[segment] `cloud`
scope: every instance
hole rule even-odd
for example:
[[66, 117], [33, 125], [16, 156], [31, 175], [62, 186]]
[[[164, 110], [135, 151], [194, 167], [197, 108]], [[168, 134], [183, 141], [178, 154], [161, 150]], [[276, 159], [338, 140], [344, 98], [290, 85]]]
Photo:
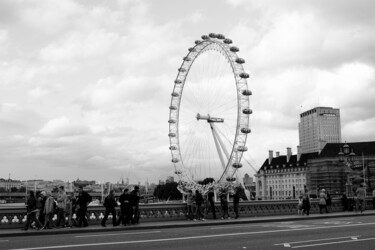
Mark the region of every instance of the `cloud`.
[[251, 74], [248, 84], [253, 93], [250, 100], [254, 113], [250, 118], [252, 132], [248, 138], [248, 157], [256, 168], [268, 157], [268, 149], [285, 152], [287, 147], [295, 148], [298, 144], [298, 122], [300, 113], [316, 106], [330, 106], [341, 109], [342, 136], [351, 140], [372, 140], [373, 114], [375, 45], [373, 1], [298, 1], [294, 0], [276, 1], [253, 1], [231, 0], [219, 2], [214, 6], [207, 2], [177, 3], [167, 0], [157, 4], [146, 1], [63, 1], [62, 2], [34, 1], [0, 1], [0, 129], [2, 134], [0, 163], [5, 172], [13, 172], [21, 178], [27, 178], [35, 172], [44, 173], [43, 178], [50, 179], [58, 177], [69, 179], [78, 177], [82, 179], [117, 180], [124, 174], [140, 180], [170, 175], [173, 170], [168, 149], [168, 115], [173, 82], [183, 58], [201, 35], [214, 31], [226, 35], [241, 49], [238, 55], [246, 60], [245, 70]]
[[77, 123], [72, 122], [66, 117], [61, 117], [59, 118], [50, 120], [39, 130], [39, 134], [45, 136], [58, 137], [75, 136], [85, 134], [89, 132], [88, 128], [87, 127]]

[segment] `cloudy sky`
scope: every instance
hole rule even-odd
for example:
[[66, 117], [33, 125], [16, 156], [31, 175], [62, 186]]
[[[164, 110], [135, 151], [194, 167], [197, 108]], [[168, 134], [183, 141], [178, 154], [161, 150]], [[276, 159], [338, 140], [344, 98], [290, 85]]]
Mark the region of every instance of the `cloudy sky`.
[[[171, 0], [145, 1], [139, 0], [75, 0], [1, 0], [0, 8], [0, 177], [25, 180], [34, 178], [72, 180], [76, 178], [103, 181], [117, 181], [128, 176], [131, 182], [156, 181], [174, 173], [169, 150], [168, 126], [169, 104], [177, 69], [195, 40], [210, 32], [221, 33], [233, 40], [240, 49], [239, 56], [246, 60], [245, 69], [251, 76], [248, 85], [253, 92], [251, 107], [254, 111], [250, 124], [253, 132], [248, 138], [246, 157], [256, 169], [263, 163], [270, 149], [285, 154], [288, 146], [295, 153], [299, 141], [298, 134], [299, 113], [317, 106], [329, 106], [341, 109], [342, 136], [345, 141], [364, 141], [375, 140], [375, 28], [374, 1], [359, 0], [301, 1], [283, 0], [206, 0], [179, 1]], [[250, 167], [245, 167], [244, 172], [255, 173]]]

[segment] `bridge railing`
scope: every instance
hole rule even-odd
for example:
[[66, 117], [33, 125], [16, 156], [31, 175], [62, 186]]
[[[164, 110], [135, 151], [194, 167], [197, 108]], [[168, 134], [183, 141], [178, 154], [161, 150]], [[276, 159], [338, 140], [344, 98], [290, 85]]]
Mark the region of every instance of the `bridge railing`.
[[[297, 214], [297, 200], [284, 200], [280, 201], [252, 201], [240, 202], [239, 207], [240, 217], [253, 217]], [[169, 204], [164, 203], [160, 204], [140, 204], [141, 221], [145, 222], [149, 221], [184, 220], [186, 219], [187, 208], [185, 203], [171, 203]], [[26, 220], [26, 211], [25, 207], [6, 207], [0, 205], [0, 229], [15, 228], [22, 228]], [[90, 225], [100, 224], [100, 222], [104, 216], [104, 212], [105, 210], [103, 206], [89, 206], [87, 213], [88, 220]], [[340, 212], [345, 210], [341, 200], [332, 200], [331, 212]], [[310, 214], [319, 213], [319, 200], [313, 199], [311, 202]], [[374, 209], [371, 197], [366, 200], [366, 209]], [[220, 203], [216, 203], [215, 205], [217, 217], [221, 217], [221, 212]], [[234, 216], [233, 205], [230, 202], [229, 211], [230, 216]], [[210, 212], [208, 219], [212, 218], [212, 214]], [[56, 220], [58, 216], [54, 215], [54, 220]], [[74, 214], [72, 218], [76, 218], [76, 214]], [[350, 207], [354, 203], [350, 202]], [[117, 208], [117, 212], [119, 213], [119, 208]]]

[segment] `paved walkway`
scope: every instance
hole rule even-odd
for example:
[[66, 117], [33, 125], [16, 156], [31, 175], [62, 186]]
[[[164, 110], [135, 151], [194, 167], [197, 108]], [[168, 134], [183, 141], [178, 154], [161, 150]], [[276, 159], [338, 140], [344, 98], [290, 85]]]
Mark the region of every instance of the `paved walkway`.
[[[66, 228], [45, 230], [37, 231], [39, 230], [30, 229], [27, 231], [23, 231], [19, 228], [15, 229], [0, 229], [0, 238], [5, 237], [36, 235], [62, 234], [77, 233], [109, 232], [113, 231], [157, 229], [167, 228], [190, 227], [207, 225], [211, 226], [216, 225], [237, 224], [252, 223], [279, 222], [284, 221], [294, 221], [312, 219], [337, 218], [344, 217], [362, 216], [360, 213], [356, 214], [355, 212], [333, 212], [335, 213], [321, 214], [310, 214], [309, 216], [289, 215], [272, 216], [252, 217], [246, 217], [235, 219], [229, 219], [223, 220], [219, 219], [215, 220], [197, 221], [196, 222], [188, 220], [167, 221], [147, 222], [142, 222], [137, 225], [113, 227], [110, 223], [107, 223], [107, 227], [103, 227], [99, 225], [93, 225], [83, 228]], [[375, 215], [375, 210], [368, 210], [363, 213], [363, 215]]]

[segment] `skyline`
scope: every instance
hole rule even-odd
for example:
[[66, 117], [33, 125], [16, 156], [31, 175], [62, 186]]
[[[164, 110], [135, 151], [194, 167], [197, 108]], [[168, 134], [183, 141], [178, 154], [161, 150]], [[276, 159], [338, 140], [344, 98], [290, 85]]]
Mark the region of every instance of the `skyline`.
[[[375, 3], [371, 1], [299, 1], [295, 0], [277, 1], [249, 1], [239, 0], [175, 2], [171, 0], [153, 1], [47, 1], [0, 1], [0, 166], [5, 178], [10, 172], [13, 179], [57, 179], [70, 180], [81, 179], [117, 182], [123, 175], [141, 183], [148, 179], [151, 183], [174, 173], [169, 150], [168, 121], [170, 99], [174, 81], [183, 58], [198, 39], [212, 32], [221, 33], [230, 38], [239, 49], [238, 55], [245, 59], [244, 69], [250, 74], [247, 87], [254, 93], [250, 98], [250, 108], [255, 112], [250, 117], [251, 132], [248, 137], [246, 157], [257, 170], [268, 156], [268, 150], [278, 151], [284, 156], [287, 147], [291, 147], [294, 155], [299, 142], [298, 135], [299, 114], [317, 106], [340, 108], [342, 141], [375, 141], [375, 113], [374, 108], [375, 82], [375, 18], [372, 13]], [[242, 174], [255, 174], [251, 168], [244, 167]]]

